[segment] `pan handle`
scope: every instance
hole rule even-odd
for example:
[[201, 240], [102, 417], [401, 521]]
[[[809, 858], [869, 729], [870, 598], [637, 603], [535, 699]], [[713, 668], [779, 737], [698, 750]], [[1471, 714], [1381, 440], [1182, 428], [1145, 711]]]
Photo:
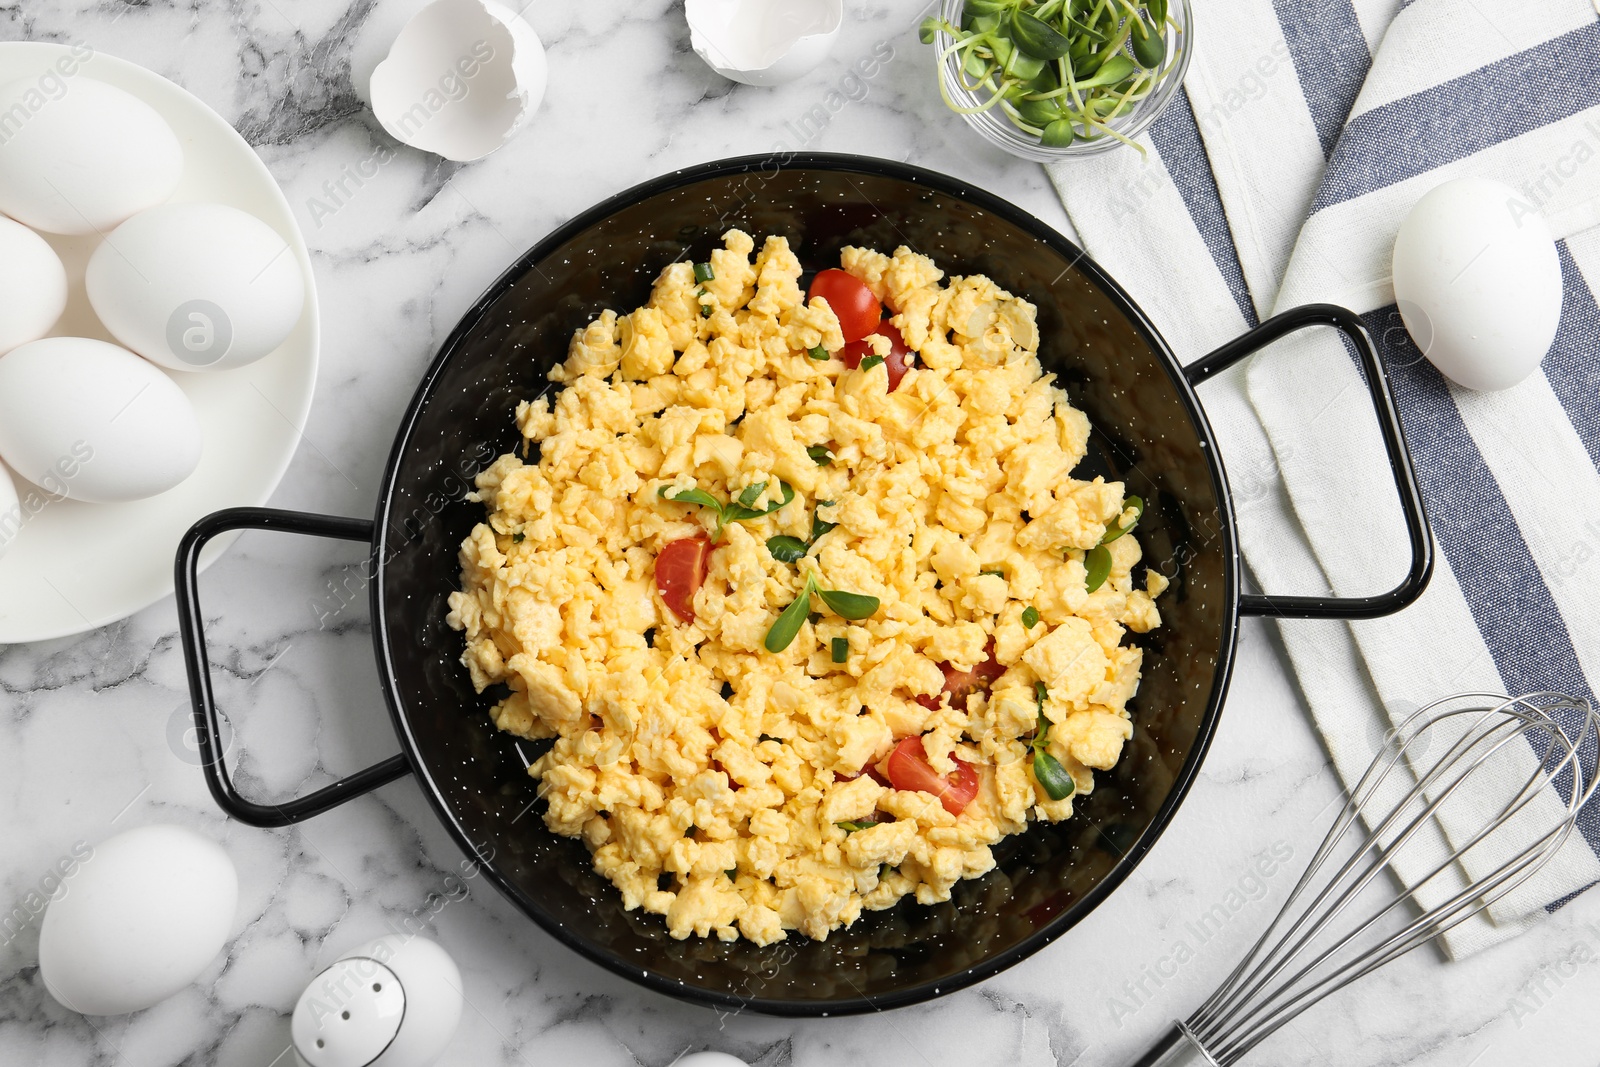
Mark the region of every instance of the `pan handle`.
[[234, 508], [213, 513], [196, 522], [182, 538], [174, 565], [180, 634], [202, 765], [212, 797], [227, 814], [248, 825], [265, 828], [286, 826], [316, 815], [409, 773], [412, 769], [404, 754], [398, 754], [307, 795], [278, 804], [251, 802], [238, 793], [233, 785], [223, 757], [224, 750], [211, 682], [202, 615], [197, 592], [198, 559], [204, 546], [214, 537], [232, 530], [261, 529], [371, 543], [374, 525], [369, 521], [265, 508]]
[[1183, 369], [1190, 384], [1196, 387], [1220, 372], [1288, 334], [1313, 325], [1333, 326], [1354, 344], [1376, 412], [1378, 423], [1400, 501], [1410, 544], [1411, 563], [1405, 580], [1388, 592], [1366, 597], [1323, 597], [1244, 594], [1239, 601], [1241, 614], [1294, 618], [1369, 619], [1391, 614], [1413, 603], [1427, 587], [1433, 567], [1433, 543], [1431, 531], [1389, 381], [1364, 324], [1354, 312], [1333, 304], [1306, 304], [1267, 319], [1253, 329]]

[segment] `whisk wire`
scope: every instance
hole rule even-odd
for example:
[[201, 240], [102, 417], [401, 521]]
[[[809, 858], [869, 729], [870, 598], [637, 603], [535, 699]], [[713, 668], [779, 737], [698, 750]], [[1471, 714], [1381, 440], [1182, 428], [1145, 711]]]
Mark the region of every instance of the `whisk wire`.
[[[1181, 1029], [1216, 1064], [1227, 1067], [1312, 1004], [1500, 902], [1531, 878], [1561, 849], [1575, 827], [1578, 814], [1600, 783], [1600, 722], [1586, 701], [1543, 691], [1514, 698], [1487, 694], [1465, 694], [1432, 703], [1409, 716], [1358, 782], [1278, 914], [1238, 965]], [[1386, 869], [1402, 881], [1402, 892], [1342, 933], [1332, 929]], [[1477, 877], [1464, 864], [1467, 853], [1505, 835], [1511, 825], [1520, 835], [1509, 844], [1511, 854]], [[1490, 766], [1514, 757], [1518, 738], [1531, 748], [1536, 759], [1519, 784]], [[1357, 944], [1406, 901], [1415, 901], [1420, 914], [1361, 949]], [[1566, 817], [1530, 839], [1520, 833], [1542, 811], [1541, 799], [1554, 793]], [[1408, 845], [1426, 850], [1426, 874], [1408, 879], [1394, 864]], [[1438, 733], [1460, 729], [1437, 760], [1420, 767]], [[1339, 864], [1330, 862], [1348, 837], [1361, 833], [1359, 822], [1369, 827], [1352, 855]], [[1404, 793], [1385, 805], [1385, 786], [1405, 759], [1407, 777], [1390, 789]], [[1447, 826], [1439, 814], [1456, 797], [1470, 810]], [[1417, 893], [1430, 885], [1446, 896], [1425, 908]], [[1579, 714], [1574, 737], [1556, 715], [1563, 712]], [[1457, 700], [1492, 700], [1492, 706], [1449, 708]], [[1430, 828], [1443, 838], [1439, 859], [1434, 859]], [[1438, 879], [1453, 870], [1461, 876], [1462, 888]], [[1481, 809], [1472, 805], [1481, 794], [1492, 797]], [[1482, 794], [1474, 791], [1480, 776], [1489, 780]]]

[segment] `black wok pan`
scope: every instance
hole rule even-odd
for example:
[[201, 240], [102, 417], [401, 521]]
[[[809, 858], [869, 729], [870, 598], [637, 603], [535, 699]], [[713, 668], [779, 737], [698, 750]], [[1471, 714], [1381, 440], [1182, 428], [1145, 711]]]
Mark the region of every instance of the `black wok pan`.
[[[1157, 838], [1184, 797], [1206, 751], [1228, 684], [1241, 614], [1350, 619], [1396, 612], [1421, 594], [1432, 568], [1431, 538], [1384, 371], [1357, 316], [1341, 307], [1310, 305], [1276, 317], [1185, 369], [1123, 289], [1059, 233], [1006, 202], [945, 176], [883, 160], [821, 154], [733, 159], [676, 172], [619, 194], [561, 227], [516, 262], [463, 317], [424, 376], [400, 425], [372, 521], [262, 509], [217, 512], [196, 524], [181, 545], [176, 567], [181, 632], [207, 784], [224, 811], [253, 826], [279, 826], [305, 819], [410, 772], [447, 828], [495, 885], [553, 937], [607, 968], [658, 991], [702, 1004], [788, 1015], [843, 1014], [910, 1004], [981, 981], [1058, 939], [1120, 884]], [[1139, 528], [1146, 561], [1174, 579], [1160, 603], [1165, 625], [1138, 639], [1145, 651], [1143, 682], [1131, 708], [1135, 732], [1120, 761], [1070, 819], [1001, 842], [992, 873], [957, 885], [950, 903], [928, 907], [905, 901], [816, 943], [796, 934], [774, 946], [669, 938], [659, 916], [623, 910], [618, 892], [592, 870], [584, 844], [546, 831], [526, 764], [532, 746], [495, 730], [459, 662], [462, 636], [446, 627], [446, 598], [458, 585], [457, 548], [484, 510], [462, 498], [477, 470], [520, 443], [511, 417], [517, 402], [540, 393], [573, 332], [603, 309], [640, 306], [663, 265], [686, 256], [701, 260], [732, 225], [753, 235], [784, 234], [806, 265], [836, 263], [840, 245], [911, 246], [951, 274], [984, 273], [1039, 307], [1041, 358], [1096, 427], [1091, 454], [1077, 473], [1118, 477], [1149, 503]], [[225, 530], [271, 529], [368, 543], [374, 646], [401, 753], [307, 796], [276, 805], [251, 802], [236, 791], [223, 761], [196, 588], [196, 563], [203, 544]], [[1194, 387], [1284, 334], [1311, 325], [1332, 326], [1348, 337], [1372, 395], [1409, 534], [1411, 563], [1405, 582], [1383, 595], [1356, 599], [1244, 595], [1226, 475]]]

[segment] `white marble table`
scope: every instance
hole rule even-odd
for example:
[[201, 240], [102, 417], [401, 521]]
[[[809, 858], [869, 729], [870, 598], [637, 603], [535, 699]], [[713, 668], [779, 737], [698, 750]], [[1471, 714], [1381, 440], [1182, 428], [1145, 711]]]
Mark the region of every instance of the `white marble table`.
[[[997, 978], [934, 1003], [881, 1015], [801, 1022], [716, 1014], [644, 992], [557, 946], [486, 885], [446, 882], [460, 856], [409, 779], [292, 830], [263, 832], [225, 821], [207, 796], [192, 750], [185, 747], [186, 699], [170, 598], [123, 623], [71, 640], [0, 649], [0, 913], [22, 901], [71, 844], [154, 820], [187, 824], [224, 842], [242, 874], [239, 932], [197, 985], [134, 1017], [87, 1020], [57, 1007], [36, 971], [37, 921], [0, 945], [0, 1064], [198, 1064], [259, 1067], [286, 1062], [288, 1012], [306, 979], [340, 952], [417, 915], [462, 965], [470, 1006], [444, 1064], [667, 1064], [687, 1050], [720, 1049], [760, 1064], [1118, 1064], [1203, 998], [1277, 906], [1291, 876], [1253, 881], [1251, 859], [1271, 847], [1309, 856], [1338, 790], [1270, 629], [1246, 624], [1231, 700], [1203, 774], [1169, 830], [1128, 883], [1065, 939]], [[829, 63], [778, 91], [732, 87], [692, 55], [677, 2], [535, 4], [527, 14], [550, 48], [552, 83], [544, 108], [518, 140], [484, 162], [460, 168], [407, 150], [330, 204], [330, 184], [388, 143], [361, 102], [367, 75], [419, 0], [273, 0], [235, 5], [14, 0], [0, 5], [0, 39], [77, 40], [148, 66], [199, 94], [256, 145], [294, 203], [313, 253], [324, 313], [322, 378], [303, 446], [273, 502], [279, 506], [367, 516], [395, 424], [421, 370], [459, 314], [520, 250], [593, 201], [678, 165], [781, 146], [876, 154], [941, 169], [994, 191], [1064, 229], [1067, 220], [1041, 169], [990, 151], [929, 94], [929, 58], [915, 40], [918, 0], [848, 0], [852, 26]], [[203, 579], [221, 697], [239, 728], [232, 753], [251, 792], [289, 795], [395, 751], [371, 660], [364, 596], [341, 594], [355, 550], [250, 534]], [[1293, 1064], [1594, 1064], [1585, 1010], [1600, 991], [1600, 893], [1592, 894], [1517, 942], [1458, 965], [1421, 951], [1308, 1014], [1275, 1037], [1253, 1062]], [[859, 58], [886, 46], [894, 57], [823, 125], [809, 118]], [[1239, 906], [1202, 944], [1192, 924], [1219, 902]]]

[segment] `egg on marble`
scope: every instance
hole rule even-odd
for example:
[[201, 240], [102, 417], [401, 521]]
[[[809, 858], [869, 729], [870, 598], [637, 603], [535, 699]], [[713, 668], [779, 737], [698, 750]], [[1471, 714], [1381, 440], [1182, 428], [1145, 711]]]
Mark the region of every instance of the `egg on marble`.
[[0, 356], [0, 455], [18, 474], [54, 495], [95, 503], [124, 502], [153, 496], [176, 486], [193, 472], [201, 456], [202, 436], [198, 418], [187, 396], [170, 377], [129, 351], [100, 340], [56, 336], [35, 341]]
[[0, 215], [0, 354], [45, 335], [57, 322], [65, 308], [68, 288], [64, 266], [52, 248], [32, 230]]
[[1416, 345], [1441, 373], [1461, 386], [1476, 390], [1499, 390], [1517, 384], [1538, 369], [1558, 330], [1563, 294], [1562, 272], [1555, 246], [1541, 216], [1525, 207], [1517, 192], [1498, 182], [1471, 177], [1447, 181], [1421, 197], [1401, 225], [1393, 248], [1393, 283], [1398, 309]]
[[151, 1007], [193, 982], [217, 956], [233, 928], [239, 883], [234, 865], [219, 845], [187, 828], [171, 825], [151, 825], [126, 831], [96, 845], [60, 895], [47, 908], [39, 936], [39, 970], [50, 995], [65, 1007], [84, 1015], [118, 1015]]
[[90, 303], [106, 328], [126, 347], [167, 369], [187, 371], [232, 369], [254, 362], [274, 351], [288, 336], [302, 316], [306, 283], [297, 258], [278, 231], [253, 216], [230, 206], [211, 203], [173, 203], [146, 210], [120, 225], [92, 255], [84, 278]]
[[119, 88], [81, 75], [68, 79], [25, 78], [0, 85], [0, 112], [7, 120], [0, 132], [0, 210], [26, 225], [48, 233], [78, 235], [108, 231], [138, 212], [168, 200], [179, 184], [184, 164], [183, 150], [174, 131], [153, 107]]

